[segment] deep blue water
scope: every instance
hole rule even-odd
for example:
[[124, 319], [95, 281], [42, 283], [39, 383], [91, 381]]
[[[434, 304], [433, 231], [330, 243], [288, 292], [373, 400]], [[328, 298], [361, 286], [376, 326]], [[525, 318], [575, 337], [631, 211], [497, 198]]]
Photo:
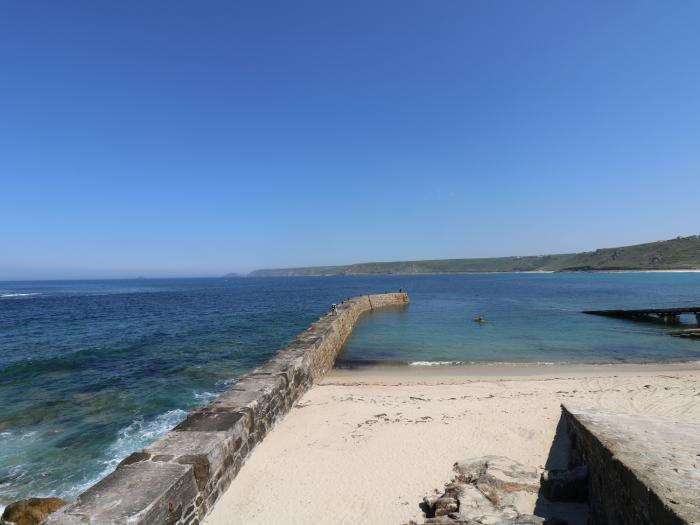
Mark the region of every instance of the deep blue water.
[[[57, 495], [70, 498], [111, 470], [121, 458], [151, 442], [185, 417], [187, 411], [210, 400], [244, 373], [261, 364], [328, 309], [329, 304], [350, 296], [406, 288], [413, 302], [406, 310], [388, 310], [368, 315], [358, 327], [341, 358], [341, 365], [364, 361], [397, 362], [445, 361], [476, 362], [632, 362], [700, 359], [700, 342], [667, 337], [667, 327], [582, 315], [581, 309], [694, 305], [700, 303], [700, 274], [628, 274], [494, 274], [490, 275], [134, 280], [43, 282], [0, 282], [0, 504], [27, 496]], [[489, 320], [483, 327], [470, 320], [481, 313]]]

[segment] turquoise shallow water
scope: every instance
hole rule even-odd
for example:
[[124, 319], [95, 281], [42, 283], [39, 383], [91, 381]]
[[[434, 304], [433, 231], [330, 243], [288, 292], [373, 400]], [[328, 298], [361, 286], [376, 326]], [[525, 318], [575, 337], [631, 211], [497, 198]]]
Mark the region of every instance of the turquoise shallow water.
[[[243, 279], [201, 279], [0, 283], [0, 504], [27, 496], [57, 495], [71, 498], [112, 469], [121, 458], [153, 441], [185, 417], [187, 411], [212, 399], [246, 372], [259, 365], [327, 310], [330, 303], [359, 294], [408, 289], [413, 303], [406, 309], [376, 312], [361, 321], [338, 364], [349, 367], [360, 362], [635, 362], [700, 359], [700, 342], [667, 337], [667, 327], [582, 315], [582, 309], [601, 308], [692, 305], [700, 303], [700, 274], [520, 274]], [[489, 321], [481, 327], [470, 320], [483, 313]]]
[[[581, 314], [582, 309], [600, 309], [687, 306], [700, 306], [700, 273], [669, 274], [654, 273], [572, 274], [522, 274], [435, 276], [412, 279], [409, 284], [412, 302], [408, 309], [376, 312], [358, 326], [339, 363], [342, 367], [365, 361], [431, 363], [441, 362], [576, 363], [647, 362], [700, 359], [699, 342], [668, 337], [669, 328], [661, 324], [639, 323]], [[473, 318], [483, 314], [488, 321], [484, 324], [474, 323]], [[684, 316], [683, 321], [694, 327], [696, 322], [694, 316]]]

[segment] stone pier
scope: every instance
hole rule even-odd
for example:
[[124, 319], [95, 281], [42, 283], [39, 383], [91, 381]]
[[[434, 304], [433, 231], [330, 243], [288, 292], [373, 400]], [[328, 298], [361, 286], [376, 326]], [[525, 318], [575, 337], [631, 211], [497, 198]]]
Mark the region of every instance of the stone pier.
[[359, 317], [373, 309], [405, 305], [410, 301], [406, 292], [355, 297], [337, 305], [332, 312], [320, 318], [263, 366], [244, 376], [230, 389], [205, 407], [195, 410], [178, 426], [153, 444], [123, 460], [114, 472], [84, 492], [73, 502], [50, 516], [44, 523], [54, 525], [132, 524], [137, 525], [197, 525], [239, 472], [246, 459], [274, 425], [312, 385], [330, 370]]
[[679, 324], [680, 322], [680, 315], [676, 314], [672, 314], [671, 313], [667, 314], [662, 314], [661, 317], [664, 323], [667, 324]]
[[622, 525], [692, 525], [700, 523], [700, 423], [692, 419], [575, 409], [569, 406], [562, 406], [562, 414], [566, 421], [572, 441], [573, 466], [586, 464], [588, 471], [588, 489], [591, 525], [617, 524]]
[[700, 326], [700, 306], [692, 306], [690, 307], [666, 308], [632, 309], [618, 310], [590, 310], [582, 312], [587, 314], [611, 317], [647, 322], [651, 321], [655, 321], [673, 325], [681, 323], [681, 315], [691, 314], [695, 316], [698, 326]]

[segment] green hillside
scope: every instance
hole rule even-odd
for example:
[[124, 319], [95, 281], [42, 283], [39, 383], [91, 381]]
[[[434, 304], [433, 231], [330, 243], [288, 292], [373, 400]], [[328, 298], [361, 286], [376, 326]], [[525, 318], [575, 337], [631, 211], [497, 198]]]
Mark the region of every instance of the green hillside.
[[300, 276], [325, 275], [405, 274], [491, 272], [548, 271], [591, 271], [638, 270], [700, 269], [700, 235], [622, 247], [600, 249], [590, 252], [536, 256], [465, 259], [455, 259], [360, 263], [342, 266], [331, 266], [277, 269], [263, 269], [252, 272], [251, 276]]

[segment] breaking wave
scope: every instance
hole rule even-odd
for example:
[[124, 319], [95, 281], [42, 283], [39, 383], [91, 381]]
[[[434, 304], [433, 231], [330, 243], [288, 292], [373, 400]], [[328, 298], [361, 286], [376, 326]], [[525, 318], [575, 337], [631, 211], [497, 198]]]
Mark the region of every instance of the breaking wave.
[[474, 365], [494, 367], [503, 366], [549, 366], [570, 364], [567, 362], [553, 362], [549, 361], [523, 362], [500, 362], [496, 361], [492, 362], [470, 361], [413, 361], [408, 363], [411, 366], [445, 366], [468, 365]]
[[146, 420], [140, 417], [119, 431], [117, 439], [109, 446], [106, 453], [107, 459], [102, 462], [104, 466], [103, 470], [92, 479], [78, 486], [72, 491], [76, 496], [115, 470], [116, 466], [126, 457], [130, 454], [145, 447], [161, 437], [175, 426], [184, 420], [187, 414], [186, 410], [176, 409], [164, 413], [150, 420]]
[[410, 366], [440, 366], [455, 365], [468, 364], [461, 361], [414, 361], [409, 363]]

